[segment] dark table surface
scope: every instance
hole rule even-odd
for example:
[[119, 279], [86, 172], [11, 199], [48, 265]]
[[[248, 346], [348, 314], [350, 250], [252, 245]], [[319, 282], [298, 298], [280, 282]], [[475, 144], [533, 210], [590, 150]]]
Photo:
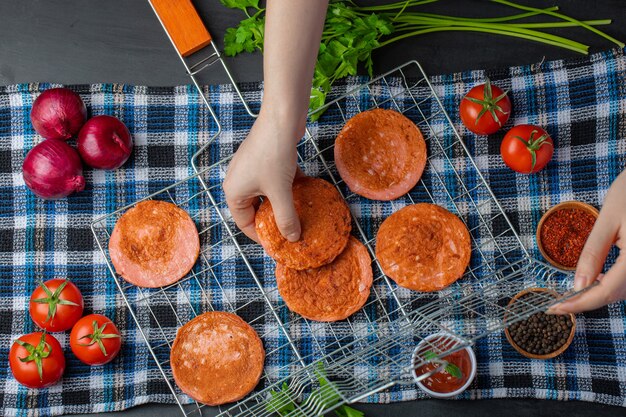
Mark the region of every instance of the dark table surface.
[[[174, 85], [189, 83], [180, 62], [146, 0], [66, 0], [22, 1], [0, 0], [0, 84], [42, 81], [70, 84], [110, 82], [147, 85]], [[411, 59], [418, 59], [429, 74], [444, 73], [476, 68], [488, 68], [524, 64], [576, 56], [574, 52], [528, 41], [482, 34], [440, 33], [402, 41], [376, 52], [374, 59], [376, 73], [384, 72]], [[428, 400], [385, 405], [357, 405], [369, 416], [439, 416], [462, 415], [466, 417], [492, 415], [551, 417], [567, 416], [626, 415], [625, 409], [589, 403], [529, 400], [439, 401]], [[539, 0], [520, 0], [525, 4], [540, 6], [558, 4], [563, 12], [580, 19], [612, 18], [615, 22], [604, 30], [621, 40], [626, 40], [626, 5], [623, 0], [555, 0], [549, 4]], [[235, 25], [241, 18], [241, 13], [224, 8], [215, 0], [194, 0], [195, 4], [209, 29], [219, 41], [225, 28]], [[486, 0], [443, 0], [438, 4], [426, 7], [430, 11], [470, 16], [498, 15], [505, 8], [489, 4]], [[262, 78], [261, 56], [257, 54], [238, 57], [228, 61], [238, 81], [256, 81]], [[176, 407], [164, 405], [146, 405], [118, 413], [106, 413], [98, 416], [125, 417], [170, 416], [180, 415]], [[576, 28], [553, 31], [589, 44], [592, 52], [610, 48], [614, 45], [581, 29]], [[222, 71], [216, 71], [202, 78], [212, 83], [222, 83], [227, 81]]]

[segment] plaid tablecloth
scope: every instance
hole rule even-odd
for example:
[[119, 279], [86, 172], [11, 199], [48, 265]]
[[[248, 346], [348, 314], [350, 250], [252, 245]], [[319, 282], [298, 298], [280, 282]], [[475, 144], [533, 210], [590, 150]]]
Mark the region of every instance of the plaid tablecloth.
[[[216, 132], [196, 91], [190, 86], [164, 88], [103, 84], [70, 86], [82, 95], [92, 115], [111, 114], [124, 120], [137, 142], [132, 159], [121, 169], [114, 172], [86, 170], [87, 190], [55, 203], [40, 200], [26, 189], [20, 171], [25, 154], [40, 140], [29, 122], [30, 106], [39, 92], [52, 86], [45, 84], [24, 84], [0, 87], [0, 397], [2, 416], [51, 415], [119, 410], [147, 402], [170, 402], [174, 401], [115, 288], [89, 227], [93, 220], [191, 174], [190, 156]], [[502, 88], [510, 88], [515, 110], [509, 124], [534, 123], [545, 127], [555, 141], [556, 154], [546, 169], [534, 176], [517, 175], [504, 166], [498, 153], [502, 132], [489, 137], [477, 137], [460, 127], [460, 131], [475, 153], [475, 160], [533, 256], [540, 257], [533, 236], [539, 217], [550, 206], [564, 200], [577, 199], [599, 206], [612, 181], [624, 167], [626, 151], [626, 57], [623, 50], [611, 50], [584, 58], [487, 71], [471, 71], [430, 78], [456, 125], [460, 126], [456, 109], [464, 93], [487, 76]], [[463, 398], [526, 397], [591, 401], [626, 406], [626, 313], [623, 302], [579, 316], [576, 340], [567, 353], [552, 361], [531, 361], [512, 353], [503, 337], [481, 340], [476, 348], [480, 365], [477, 380]], [[83, 290], [87, 311], [109, 315], [122, 330], [125, 341], [122, 354], [108, 366], [89, 368], [67, 353], [67, 370], [62, 383], [44, 390], [30, 390], [18, 385], [9, 372], [7, 354], [12, 341], [21, 334], [35, 330], [27, 309], [28, 296], [40, 278], [69, 277]], [[219, 140], [242, 139], [252, 122], [236, 99], [230, 86], [207, 87], [224, 130]], [[392, 398], [405, 401], [419, 396], [414, 388], [405, 388]], [[260, 101], [260, 83], [243, 86], [254, 101]], [[68, 347], [68, 334], [58, 334], [61, 345]]]

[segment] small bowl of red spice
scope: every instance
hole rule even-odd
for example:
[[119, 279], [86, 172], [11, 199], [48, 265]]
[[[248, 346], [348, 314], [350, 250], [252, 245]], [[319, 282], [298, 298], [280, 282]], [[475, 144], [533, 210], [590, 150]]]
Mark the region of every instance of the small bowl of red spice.
[[552, 207], [541, 218], [537, 228], [536, 237], [538, 248], [545, 259], [557, 268], [568, 271], [575, 270], [580, 255], [598, 216], [599, 212], [596, 208], [586, 203], [575, 201], [566, 201]]
[[[414, 369], [413, 376], [419, 388], [431, 396], [437, 398], [449, 398], [457, 396], [467, 389], [476, 375], [477, 363], [473, 350], [468, 346], [462, 346], [463, 342], [458, 338], [447, 333], [443, 332], [425, 337], [417, 346], [412, 357], [412, 362]], [[452, 352], [439, 359], [441, 353]], [[432, 374], [425, 378], [425, 374]], [[434, 372], [443, 366], [441, 370]]]

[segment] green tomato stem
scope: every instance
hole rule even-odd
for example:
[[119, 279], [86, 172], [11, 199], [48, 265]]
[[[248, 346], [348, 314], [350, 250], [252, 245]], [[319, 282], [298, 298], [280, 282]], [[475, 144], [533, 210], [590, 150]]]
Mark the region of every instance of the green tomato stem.
[[47, 358], [50, 354], [52, 350], [52, 346], [45, 341], [46, 335], [46, 331], [43, 331], [40, 341], [36, 347], [30, 344], [19, 339], [14, 342], [25, 348], [28, 352], [28, 356], [19, 358], [20, 361], [25, 363], [33, 361], [35, 362], [41, 382], [43, 379], [43, 359]]

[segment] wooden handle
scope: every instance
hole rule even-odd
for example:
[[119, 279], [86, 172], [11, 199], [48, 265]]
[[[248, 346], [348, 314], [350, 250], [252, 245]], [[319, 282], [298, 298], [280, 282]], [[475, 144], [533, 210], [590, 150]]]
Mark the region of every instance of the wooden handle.
[[211, 41], [211, 36], [202, 21], [196, 10], [190, 0], [149, 0], [152, 6], [172, 40], [179, 53], [184, 57], [192, 54], [208, 45]]

